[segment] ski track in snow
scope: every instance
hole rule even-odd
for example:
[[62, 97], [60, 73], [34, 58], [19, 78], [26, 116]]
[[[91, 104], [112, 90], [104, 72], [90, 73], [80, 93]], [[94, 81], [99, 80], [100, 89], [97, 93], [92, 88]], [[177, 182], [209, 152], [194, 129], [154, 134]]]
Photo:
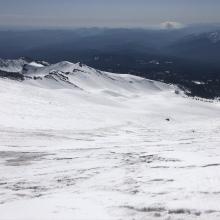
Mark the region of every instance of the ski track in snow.
[[115, 91], [108, 88], [110, 93], [103, 90], [73, 91], [69, 89], [48, 89], [27, 83], [16, 82], [0, 78], [0, 100], [1, 104], [0, 115], [0, 220], [54, 219], [99, 220], [144, 220], [154, 219], [163, 220], [196, 219], [205, 220], [210, 219], [215, 220], [220, 219], [220, 119], [220, 107], [218, 103], [204, 103], [177, 95], [170, 89], [164, 89], [158, 92], [134, 92], [128, 96], [126, 92]]

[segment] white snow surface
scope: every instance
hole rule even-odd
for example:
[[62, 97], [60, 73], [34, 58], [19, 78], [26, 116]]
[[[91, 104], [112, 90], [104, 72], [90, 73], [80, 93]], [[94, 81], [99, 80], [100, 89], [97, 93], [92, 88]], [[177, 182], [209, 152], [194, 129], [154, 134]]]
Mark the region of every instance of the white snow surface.
[[63, 62], [45, 67], [34, 65], [25, 73], [26, 79], [21, 82], [0, 78], [0, 220], [7, 220], [119, 220], [175, 220], [180, 219], [195, 220], [220, 219], [220, 105], [216, 102], [204, 102], [185, 97], [175, 93], [176, 87], [130, 75], [116, 74], [98, 71], [84, 65]]

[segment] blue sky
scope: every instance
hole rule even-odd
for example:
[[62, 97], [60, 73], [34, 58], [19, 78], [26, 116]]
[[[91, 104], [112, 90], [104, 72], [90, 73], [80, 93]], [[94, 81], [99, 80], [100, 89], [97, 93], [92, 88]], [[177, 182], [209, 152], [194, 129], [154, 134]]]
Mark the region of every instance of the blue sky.
[[12, 26], [53, 27], [98, 26], [123, 27], [127, 26], [134, 27], [143, 27], [151, 25], [157, 25], [165, 21], [174, 21], [186, 24], [193, 23], [204, 23], [211, 22], [216, 23], [220, 22], [220, 0], [0, 0], [0, 25], [8, 26]]

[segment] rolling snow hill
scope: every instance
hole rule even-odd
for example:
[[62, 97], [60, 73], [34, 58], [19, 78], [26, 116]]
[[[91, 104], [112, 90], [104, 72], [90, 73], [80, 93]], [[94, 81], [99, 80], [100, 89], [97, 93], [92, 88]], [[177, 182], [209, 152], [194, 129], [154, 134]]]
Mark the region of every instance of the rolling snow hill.
[[220, 151], [219, 147], [220, 139], [220, 106], [218, 102], [205, 102], [185, 97], [177, 87], [135, 76], [110, 73], [97, 70], [79, 63], [75, 64], [66, 61], [55, 64], [31, 61], [21, 62], [7, 60], [7, 65], [0, 65], [0, 71], [20, 74], [24, 77], [13, 81], [5, 76], [0, 79], [0, 211], [0, 220], [59, 219], [95, 220], [144, 219], [207, 219], [218, 220], [220, 215]]

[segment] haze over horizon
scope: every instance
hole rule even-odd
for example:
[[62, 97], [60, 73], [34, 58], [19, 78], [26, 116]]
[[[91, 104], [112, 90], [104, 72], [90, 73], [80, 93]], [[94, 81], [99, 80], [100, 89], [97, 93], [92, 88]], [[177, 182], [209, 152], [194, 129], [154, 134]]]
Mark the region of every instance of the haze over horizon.
[[14, 0], [1, 0], [0, 6], [0, 26], [20, 28], [21, 27], [30, 27], [34, 28], [39, 27], [64, 28], [75, 27], [146, 27], [157, 26], [162, 23], [168, 21], [176, 22], [177, 25], [181, 24], [202, 23], [219, 23], [220, 19], [219, 11], [220, 7], [220, 1], [216, 0], [212, 0], [208, 1], [204, 0], [187, 0], [183, 1], [173, 0], [139, 0], [135, 1], [129, 0], [113, 0], [109, 1], [103, 0], [53, 0], [39, 0], [34, 2], [27, 0], [20, 0], [19, 3]]

